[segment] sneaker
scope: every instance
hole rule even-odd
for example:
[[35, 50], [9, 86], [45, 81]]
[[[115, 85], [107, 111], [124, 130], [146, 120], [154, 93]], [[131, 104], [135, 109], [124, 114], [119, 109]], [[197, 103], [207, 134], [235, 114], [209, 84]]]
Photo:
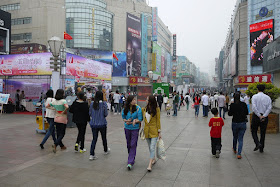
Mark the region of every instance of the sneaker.
[[220, 150], [216, 150], [216, 158], [219, 158], [220, 156]]
[[130, 164], [127, 165], [128, 170], [131, 170], [132, 169], [132, 165]]
[[109, 149], [108, 147], [107, 152], [104, 152], [104, 155], [106, 155], [110, 154], [110, 147]]
[[75, 145], [74, 151], [75, 149], [75, 153], [76, 152], [80, 151], [78, 149], [79, 144], [77, 142]]
[[67, 148], [68, 147], [65, 146], [61, 147], [61, 150], [66, 150]]
[[241, 159], [243, 157], [241, 155], [237, 155], [237, 159]]
[[42, 148], [40, 149], [44, 149], [44, 148], [43, 144], [38, 145]]
[[80, 149], [80, 153], [82, 153], [86, 152], [86, 151], [85, 147], [84, 149]]
[[99, 158], [95, 155], [93, 156], [94, 155], [90, 155], [89, 160], [95, 160]]
[[114, 115], [117, 115], [117, 113], [114, 113]]
[[212, 157], [216, 157], [215, 153], [214, 155], [213, 153]]

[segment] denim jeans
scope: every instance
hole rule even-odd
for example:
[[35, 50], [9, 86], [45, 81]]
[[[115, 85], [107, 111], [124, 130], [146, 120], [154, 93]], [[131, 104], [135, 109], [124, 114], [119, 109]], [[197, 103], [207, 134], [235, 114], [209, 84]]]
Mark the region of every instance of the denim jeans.
[[178, 104], [173, 104], [174, 113], [173, 116], [177, 116]]
[[193, 106], [195, 107], [195, 116], [198, 116], [199, 114], [199, 107], [201, 106], [198, 105]]
[[57, 135], [57, 139], [55, 143], [56, 146], [60, 145], [60, 147], [64, 147], [64, 143], [63, 145], [62, 140], [64, 138], [66, 129], [66, 124], [58, 123], [55, 122]]
[[150, 155], [150, 159], [155, 159], [155, 153], [157, 141], [158, 137], [154, 138], [146, 138], [146, 140], [148, 144]]
[[48, 139], [51, 134], [54, 142], [55, 144], [56, 140], [55, 133], [54, 118], [46, 118], [49, 125], [49, 128], [44, 138], [41, 143], [43, 146]]
[[222, 117], [222, 109], [223, 111], [223, 118], [225, 118], [225, 108], [223, 107], [219, 107], [219, 116]]
[[104, 152], [107, 152], [108, 151], [107, 140], [106, 135], [107, 137], [107, 127], [102, 127], [104, 128], [92, 128], [93, 139], [92, 142], [91, 146], [90, 155], [94, 156], [95, 154], [95, 149], [98, 137], [98, 132], [100, 131], [102, 139], [103, 144]]
[[209, 110], [208, 105], [207, 106], [203, 105], [203, 116], [207, 116], [208, 118], [208, 108]]
[[249, 115], [250, 113], [250, 104], [247, 104], [248, 112]]
[[188, 111], [189, 109], [189, 103], [190, 102], [186, 103], [186, 107]]
[[114, 103], [115, 113], [118, 113], [116, 112], [120, 113], [121, 112], [120, 103]]
[[244, 123], [232, 123], [233, 140], [233, 149], [236, 150], [237, 146], [237, 140], [238, 142], [238, 155], [241, 155], [243, 144], [243, 139], [246, 129], [246, 122], [242, 122]]

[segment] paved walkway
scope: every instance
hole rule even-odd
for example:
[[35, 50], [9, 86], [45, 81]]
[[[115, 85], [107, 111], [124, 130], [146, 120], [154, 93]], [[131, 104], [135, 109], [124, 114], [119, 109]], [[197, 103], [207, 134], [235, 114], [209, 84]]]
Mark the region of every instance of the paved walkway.
[[[108, 144], [111, 149], [111, 154], [104, 156], [103, 151], [101, 137], [98, 141], [96, 151], [99, 160], [89, 161], [89, 152], [82, 154], [73, 152], [77, 129], [67, 128], [64, 144], [69, 148], [65, 151], [59, 151], [53, 155], [51, 148], [52, 142], [51, 138], [45, 145], [45, 149], [41, 150], [38, 146], [44, 135], [35, 133], [35, 116], [11, 115], [0, 115], [0, 186], [105, 186], [228, 186], [280, 186], [280, 134], [274, 135], [267, 135], [265, 153], [253, 152], [254, 144], [248, 129], [245, 134], [243, 159], [237, 160], [231, 149], [232, 145], [231, 120], [228, 116], [223, 129], [222, 146], [222, 153], [220, 159], [212, 158], [210, 150], [210, 141], [208, 124], [209, 118], [194, 118], [194, 110], [186, 111], [179, 111], [178, 117], [166, 117], [166, 113], [162, 113], [162, 135], [167, 151], [167, 158], [165, 162], [158, 160], [151, 173], [146, 172], [149, 156], [147, 143], [139, 139], [137, 152], [136, 163], [132, 171], [127, 171], [126, 167], [127, 155], [125, 139], [121, 117], [110, 114], [108, 118]], [[89, 151], [92, 138], [91, 131], [88, 126], [86, 137], [86, 147]]]

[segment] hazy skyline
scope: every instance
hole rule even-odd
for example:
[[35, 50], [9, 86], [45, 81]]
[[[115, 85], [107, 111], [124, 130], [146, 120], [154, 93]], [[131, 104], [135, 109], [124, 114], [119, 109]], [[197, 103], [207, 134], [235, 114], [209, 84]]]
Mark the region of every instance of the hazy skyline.
[[236, 0], [185, 0], [146, 0], [150, 7], [158, 7], [158, 13], [163, 22], [167, 25], [172, 33], [177, 35], [177, 56], [186, 56], [190, 61], [195, 63], [199, 67], [201, 71], [210, 73], [214, 71], [215, 58], [217, 57], [225, 42], [226, 37], [235, 5]]

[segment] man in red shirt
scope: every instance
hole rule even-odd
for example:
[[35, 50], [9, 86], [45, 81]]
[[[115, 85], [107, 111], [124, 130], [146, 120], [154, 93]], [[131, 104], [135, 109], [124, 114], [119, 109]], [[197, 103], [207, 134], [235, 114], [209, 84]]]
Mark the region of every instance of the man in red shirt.
[[220, 117], [218, 117], [218, 109], [216, 108], [211, 109], [211, 111], [214, 116], [214, 117], [210, 119], [209, 123], [209, 127], [211, 127], [210, 133], [211, 139], [212, 155], [215, 156], [217, 157], [215, 158], [219, 158], [221, 150], [222, 144], [221, 146], [221, 141], [222, 127], [224, 126], [224, 122], [222, 118]]

